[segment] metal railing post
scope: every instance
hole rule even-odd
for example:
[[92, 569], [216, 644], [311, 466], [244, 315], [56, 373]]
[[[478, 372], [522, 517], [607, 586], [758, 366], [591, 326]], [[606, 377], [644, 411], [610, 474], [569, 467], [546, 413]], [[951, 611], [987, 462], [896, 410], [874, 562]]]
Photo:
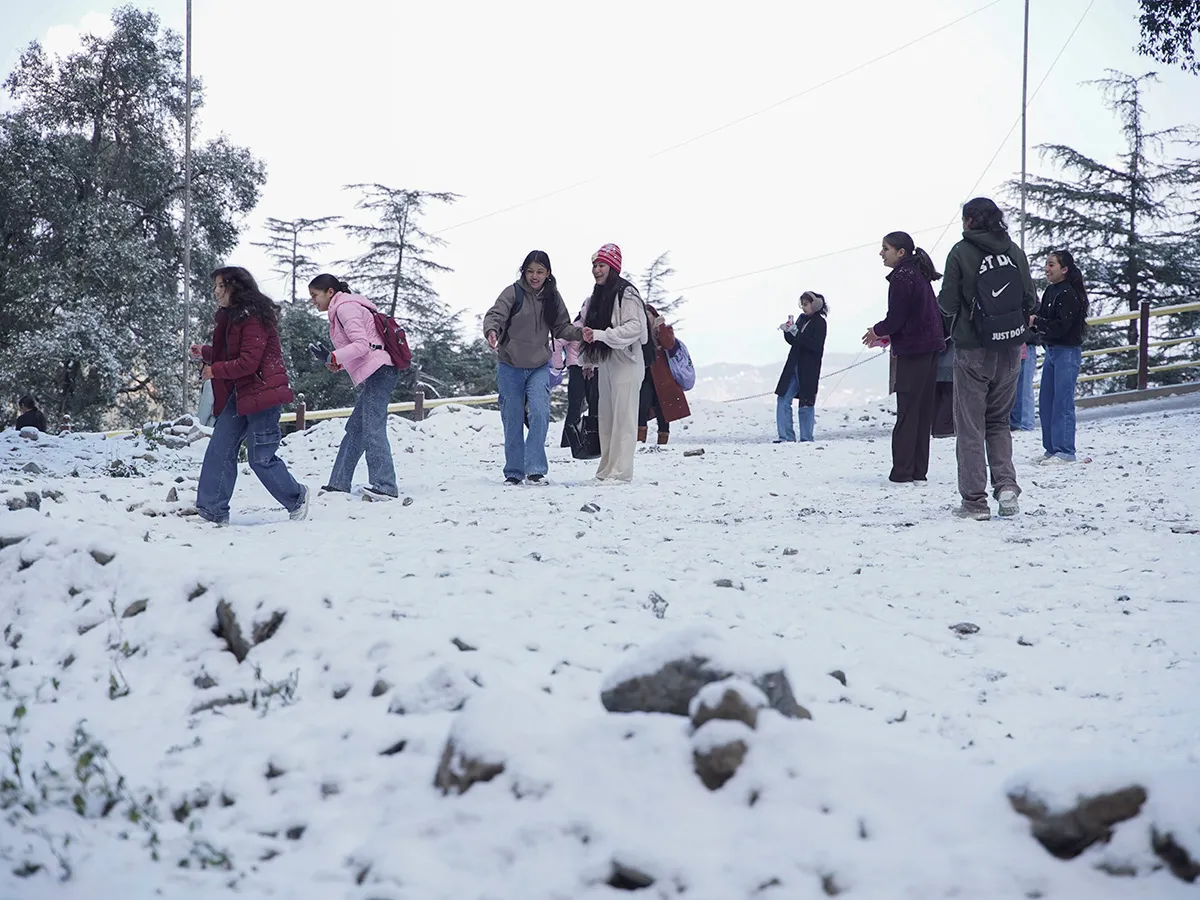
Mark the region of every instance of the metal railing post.
[[1147, 390], [1149, 370], [1149, 335], [1150, 303], [1144, 298], [1140, 303], [1138, 364], [1137, 385], [1139, 390]]

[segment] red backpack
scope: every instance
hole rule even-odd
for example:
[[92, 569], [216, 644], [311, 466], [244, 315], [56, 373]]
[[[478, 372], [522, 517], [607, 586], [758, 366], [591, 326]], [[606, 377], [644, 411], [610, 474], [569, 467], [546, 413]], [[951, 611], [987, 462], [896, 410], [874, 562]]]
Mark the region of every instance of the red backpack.
[[388, 353], [394, 366], [400, 370], [409, 369], [413, 358], [413, 354], [408, 344], [405, 331], [401, 328], [394, 318], [377, 311], [373, 315], [376, 328], [383, 341], [383, 347]]

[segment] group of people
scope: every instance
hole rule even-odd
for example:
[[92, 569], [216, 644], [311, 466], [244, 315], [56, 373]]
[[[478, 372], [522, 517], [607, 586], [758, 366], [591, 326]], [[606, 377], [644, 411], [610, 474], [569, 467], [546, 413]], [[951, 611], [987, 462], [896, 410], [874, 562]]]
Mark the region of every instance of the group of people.
[[[891, 482], [924, 482], [928, 476], [930, 437], [935, 433], [939, 362], [952, 353], [952, 396], [959, 490], [963, 502], [955, 513], [970, 519], [989, 519], [988, 475], [999, 516], [1016, 516], [1020, 492], [1012, 452], [1012, 415], [1024, 366], [1031, 383], [1036, 341], [1046, 344], [1039, 401], [1044, 453], [1037, 462], [1047, 466], [1075, 462], [1075, 395], [1087, 309], [1087, 296], [1081, 275], [1069, 251], [1059, 249], [1048, 254], [1044, 268], [1048, 284], [1039, 304], [1026, 255], [1010, 236], [1001, 209], [989, 198], [974, 198], [963, 206], [963, 237], [949, 252], [944, 275], [937, 272], [930, 257], [905, 232], [893, 232], [883, 238], [880, 255], [889, 272], [888, 315], [862, 335], [865, 346], [890, 346], [895, 363], [897, 418], [893, 431]], [[935, 295], [932, 284], [940, 279], [943, 285]]]
[[[657, 419], [659, 446], [669, 441], [669, 423], [691, 415], [684, 392], [693, 385], [695, 373], [686, 347], [655, 309], [644, 302], [635, 286], [621, 275], [622, 253], [618, 245], [608, 242], [592, 255], [593, 290], [573, 320], [559, 291], [547, 252], [532, 250], [521, 264], [518, 280], [504, 288], [482, 320], [487, 343], [498, 353], [497, 383], [504, 438], [504, 476], [506, 485], [545, 484], [548, 470], [546, 443], [550, 412], [550, 393], [555, 379], [568, 378], [568, 405], [562, 443], [583, 458], [598, 455], [597, 482], [632, 482], [636, 443], [647, 440], [650, 415]], [[583, 447], [592, 428], [598, 443], [598, 454]]]
[[[669, 440], [669, 422], [691, 415], [684, 392], [695, 380], [688, 350], [654, 308], [644, 303], [636, 287], [621, 275], [621, 249], [607, 243], [592, 256], [593, 291], [573, 321], [557, 288], [548, 254], [536, 249], [525, 257], [517, 281], [506, 287], [483, 319], [486, 339], [497, 355], [497, 382], [504, 437], [504, 483], [544, 484], [548, 469], [546, 450], [552, 384], [568, 373], [568, 412], [563, 443], [583, 458], [599, 457], [596, 481], [631, 482], [636, 443], [646, 440], [649, 416], [657, 417], [659, 445]], [[282, 406], [293, 399], [279, 337], [277, 308], [244, 267], [222, 267], [211, 273], [217, 309], [210, 343], [190, 345], [191, 356], [202, 363], [201, 376], [211, 391], [213, 424], [198, 483], [196, 509], [201, 518], [219, 525], [228, 524], [242, 444], [251, 470], [294, 521], [307, 518], [311, 488], [298, 482], [278, 454]], [[308, 284], [311, 304], [328, 317], [330, 349], [317, 342], [308, 348], [332, 372], [346, 371], [356, 387], [356, 400], [327, 483], [320, 493], [351, 493], [355, 469], [365, 456], [370, 483], [361, 489], [365, 500], [389, 500], [399, 494], [387, 429], [388, 406], [399, 377], [399, 363], [386, 344], [380, 310], [333, 275], [320, 274]], [[589, 428], [599, 447], [592, 454], [581, 448]]]

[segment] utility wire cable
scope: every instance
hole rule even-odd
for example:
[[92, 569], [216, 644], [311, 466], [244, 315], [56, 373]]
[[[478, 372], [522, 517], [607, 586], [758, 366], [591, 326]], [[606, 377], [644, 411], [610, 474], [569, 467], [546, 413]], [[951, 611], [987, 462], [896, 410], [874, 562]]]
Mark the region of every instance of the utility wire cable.
[[[753, 112], [746, 114], [707, 131], [649, 154], [641, 159], [646, 160], [656, 158], [733, 127], [823, 88], [916, 45], [1002, 2], [1002, 0], [992, 0], [986, 4], [908, 42], [794, 94]], [[606, 171], [573, 183], [490, 212], [446, 227], [433, 233], [439, 235], [531, 205], [601, 180], [612, 173], [611, 167]]]

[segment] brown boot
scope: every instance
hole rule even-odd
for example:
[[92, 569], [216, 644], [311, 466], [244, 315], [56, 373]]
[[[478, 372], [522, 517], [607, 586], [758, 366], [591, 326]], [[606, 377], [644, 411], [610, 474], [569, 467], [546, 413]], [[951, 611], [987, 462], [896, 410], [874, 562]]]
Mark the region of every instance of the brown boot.
[[637, 440], [644, 443], [647, 440], [648, 428], [647, 426], [639, 426], [637, 436]]
[[669, 432], [660, 431], [658, 432], [657, 443], [659, 445], [667, 445], [669, 438]]

